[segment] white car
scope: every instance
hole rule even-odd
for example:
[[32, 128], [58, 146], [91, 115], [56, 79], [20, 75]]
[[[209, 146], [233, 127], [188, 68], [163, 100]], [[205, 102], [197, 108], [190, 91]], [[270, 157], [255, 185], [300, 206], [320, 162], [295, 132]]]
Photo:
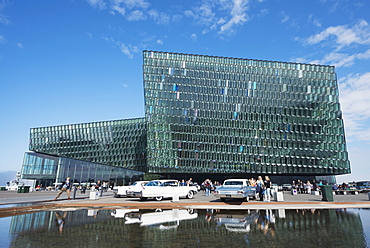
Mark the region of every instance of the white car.
[[184, 198], [192, 199], [198, 191], [196, 186], [179, 186], [178, 181], [176, 180], [153, 180], [148, 183], [140, 188], [134, 191], [127, 191], [127, 196], [132, 197], [137, 197], [141, 200], [145, 200], [149, 198], [155, 198], [158, 202], [165, 198], [172, 198], [176, 196]]
[[126, 214], [133, 212], [139, 212], [139, 209], [116, 209], [111, 211], [111, 216], [115, 217], [116, 218], [125, 218]]
[[137, 212], [131, 212], [125, 214], [125, 224], [129, 224], [140, 223], [140, 226], [157, 226], [161, 230], [176, 228], [179, 226], [179, 222], [185, 220], [196, 219], [199, 215], [192, 209], [178, 209], [166, 210], [156, 209], [154, 213], [152, 210], [141, 210]]
[[144, 185], [148, 183], [150, 181], [137, 181], [133, 184], [128, 186], [116, 186], [113, 188], [114, 196], [114, 197], [118, 197], [127, 196], [127, 191], [133, 191], [140, 188]]

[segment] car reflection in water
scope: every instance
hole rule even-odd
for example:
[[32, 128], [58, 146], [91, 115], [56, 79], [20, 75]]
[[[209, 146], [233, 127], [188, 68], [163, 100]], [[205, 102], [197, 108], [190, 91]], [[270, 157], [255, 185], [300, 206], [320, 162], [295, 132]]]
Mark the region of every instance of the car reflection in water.
[[116, 218], [125, 218], [126, 214], [132, 212], [137, 212], [140, 210], [138, 209], [116, 209], [111, 211], [111, 216], [112, 216]]
[[138, 223], [142, 226], [148, 226], [155, 227], [161, 230], [176, 228], [179, 226], [180, 221], [187, 220], [195, 219], [198, 217], [198, 213], [192, 209], [175, 209], [167, 210], [157, 209], [155, 210], [142, 210], [133, 212], [133, 211], [129, 212], [125, 214], [125, 224], [131, 224]]
[[256, 223], [259, 218], [259, 213], [255, 210], [246, 210], [242, 211], [230, 210], [218, 210], [214, 215], [214, 220], [217, 224], [217, 226], [222, 226], [223, 224], [228, 231], [237, 232], [249, 232], [251, 224], [252, 224]]

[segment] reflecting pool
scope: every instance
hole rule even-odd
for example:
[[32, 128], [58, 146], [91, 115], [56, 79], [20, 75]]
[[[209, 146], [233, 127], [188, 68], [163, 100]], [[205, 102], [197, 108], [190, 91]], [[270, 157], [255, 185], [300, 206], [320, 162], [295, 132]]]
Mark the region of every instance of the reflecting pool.
[[64, 209], [26, 214], [9, 217], [0, 218], [0, 247], [49, 247], [149, 247], [268, 247], [272, 248], [323, 247], [370, 247], [370, 209], [350, 209], [274, 210], [217, 210], [211, 209], [205, 210], [183, 209], [158, 209], [144, 210], [119, 208], [121, 209]]

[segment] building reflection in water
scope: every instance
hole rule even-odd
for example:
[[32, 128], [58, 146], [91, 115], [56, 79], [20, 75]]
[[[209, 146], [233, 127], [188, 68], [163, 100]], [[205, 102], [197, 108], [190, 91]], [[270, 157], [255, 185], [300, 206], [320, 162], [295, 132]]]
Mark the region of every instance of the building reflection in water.
[[177, 209], [171, 210], [152, 209], [154, 210], [124, 209], [108, 210], [86, 209], [73, 211], [56, 211], [42, 212], [16, 216], [12, 217], [10, 228], [10, 247], [51, 247], [66, 244], [70, 247], [225, 247], [325, 247], [367, 247], [366, 238], [370, 230], [364, 232], [359, 212], [369, 210], [351, 210], [347, 211], [342, 209], [310, 210], [217, 210], [210, 209], [206, 210]]

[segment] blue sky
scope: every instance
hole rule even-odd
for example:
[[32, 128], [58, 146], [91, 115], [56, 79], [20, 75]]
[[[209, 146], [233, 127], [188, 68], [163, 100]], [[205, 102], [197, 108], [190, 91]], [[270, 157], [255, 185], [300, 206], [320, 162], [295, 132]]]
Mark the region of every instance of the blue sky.
[[268, 60], [323, 64], [336, 66], [348, 148], [353, 174], [338, 177], [338, 181], [361, 180], [370, 180], [370, 93], [370, 1], [366, 0], [189, 0], [178, 1], [114, 0], [0, 0], [0, 171], [20, 170], [24, 152], [28, 150], [29, 128], [37, 127], [120, 119], [144, 116], [144, 107], [142, 77], [142, 50], [152, 50]]

